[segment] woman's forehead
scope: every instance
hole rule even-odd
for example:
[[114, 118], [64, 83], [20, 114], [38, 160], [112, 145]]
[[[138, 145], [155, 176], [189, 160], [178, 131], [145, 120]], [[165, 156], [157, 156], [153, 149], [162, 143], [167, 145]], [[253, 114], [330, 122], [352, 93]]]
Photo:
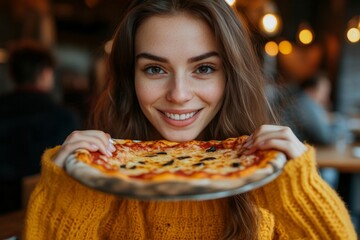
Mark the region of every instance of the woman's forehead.
[[193, 51], [197, 52], [210, 51], [217, 51], [217, 43], [216, 45], [214, 34], [212, 30], [205, 21], [198, 17], [195, 17], [189, 14], [178, 14], [174, 15], [167, 15], [153, 16], [142, 22], [137, 30], [135, 38], [135, 52], [146, 52], [150, 50], [158, 52], [165, 52], [178, 50], [179, 51]]

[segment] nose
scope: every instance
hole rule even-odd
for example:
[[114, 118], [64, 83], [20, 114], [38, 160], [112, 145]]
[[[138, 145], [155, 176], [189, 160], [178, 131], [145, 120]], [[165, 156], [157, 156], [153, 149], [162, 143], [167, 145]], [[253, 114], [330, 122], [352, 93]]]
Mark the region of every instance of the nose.
[[167, 100], [174, 103], [184, 103], [192, 99], [193, 95], [193, 91], [191, 85], [191, 80], [186, 77], [185, 74], [175, 74], [170, 81], [169, 86], [166, 97]]

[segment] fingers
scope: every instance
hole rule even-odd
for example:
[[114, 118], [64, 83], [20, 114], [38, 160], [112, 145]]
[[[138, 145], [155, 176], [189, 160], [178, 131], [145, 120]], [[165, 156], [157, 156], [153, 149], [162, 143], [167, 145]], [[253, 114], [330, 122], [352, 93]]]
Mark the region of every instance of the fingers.
[[298, 157], [303, 154], [306, 150], [306, 146], [298, 139], [289, 127], [280, 126], [272, 125], [263, 125], [258, 129], [249, 137], [244, 145], [244, 147], [248, 148], [248, 151], [244, 152], [247, 154], [250, 154], [254, 152], [258, 149], [263, 150], [271, 149], [275, 149], [283, 152], [287, 155], [288, 159], [292, 159]]
[[[91, 144], [91, 148], [95, 148], [95, 146], [99, 148], [96, 150], [98, 150], [104, 154], [110, 156], [112, 151], [115, 150], [113, 145], [110, 141], [110, 135], [105, 133], [101, 131], [93, 130], [88, 130], [86, 131], [75, 131], [69, 135], [68, 139], [63, 143], [66, 145], [78, 145], [80, 141], [81, 142], [85, 142]], [[85, 145], [86, 149], [90, 150], [92, 149], [90, 149]]]
[[82, 148], [91, 151], [99, 151], [103, 154], [107, 156], [112, 156], [112, 152], [115, 151], [115, 146], [111, 143], [111, 139], [110, 135], [105, 133], [101, 131], [93, 130], [88, 130], [84, 131], [75, 131], [70, 134], [63, 143], [61, 148], [57, 154], [54, 158], [54, 163], [62, 167], [63, 167], [65, 162], [66, 158], [76, 150]]

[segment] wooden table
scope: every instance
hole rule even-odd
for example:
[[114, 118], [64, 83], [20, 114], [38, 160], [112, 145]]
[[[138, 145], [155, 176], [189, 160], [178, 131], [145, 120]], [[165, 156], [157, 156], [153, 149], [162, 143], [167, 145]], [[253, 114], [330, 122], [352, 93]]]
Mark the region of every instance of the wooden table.
[[25, 212], [21, 210], [20, 211], [12, 212], [7, 214], [1, 215], [0, 216], [0, 239], [4, 239], [12, 237], [16, 237], [16, 239], [21, 239], [24, 223]]
[[360, 158], [353, 155], [353, 147], [360, 147], [360, 143], [355, 144], [349, 145], [342, 149], [337, 148], [336, 146], [324, 147], [316, 147], [317, 162], [319, 167], [332, 167], [337, 169], [342, 172], [360, 172]]

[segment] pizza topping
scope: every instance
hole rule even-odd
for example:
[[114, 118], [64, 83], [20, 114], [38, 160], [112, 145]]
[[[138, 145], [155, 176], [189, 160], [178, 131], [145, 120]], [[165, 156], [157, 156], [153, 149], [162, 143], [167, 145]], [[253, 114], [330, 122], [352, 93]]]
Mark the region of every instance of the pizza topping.
[[217, 158], [213, 157], [206, 157], [200, 160], [201, 161], [205, 161], [214, 160]]
[[118, 174], [132, 178], [145, 179], [151, 179], [162, 174], [171, 174], [184, 177], [194, 176], [195, 178], [217, 176], [215, 177], [226, 176], [236, 174], [240, 175], [243, 171], [259, 165], [264, 166], [267, 164], [263, 162], [266, 152], [264, 151], [258, 151], [250, 155], [243, 155], [241, 147], [246, 138], [241, 137], [239, 138], [232, 138], [221, 141], [214, 140], [208, 141], [191, 141], [178, 143], [164, 140], [143, 142], [135, 142], [131, 140], [116, 140], [116, 151], [112, 157], [107, 157], [99, 152], [87, 152], [79, 151], [78, 154], [87, 154], [88, 158], [87, 162], [103, 171]]
[[173, 164], [174, 162], [174, 160], [171, 160], [167, 162], [162, 165], [163, 166], [169, 166]]
[[200, 163], [196, 163], [191, 166], [204, 166], [204, 163], [202, 162], [198, 162]]
[[235, 162], [231, 164], [232, 167], [236, 167], [235, 168], [240, 166], [241, 164], [239, 162]]
[[167, 153], [165, 152], [158, 152], [155, 154], [162, 155], [167, 155]]
[[240, 157], [241, 161], [244, 166], [249, 166], [253, 164], [254, 164], [256, 157], [252, 155], [250, 156], [244, 156], [244, 155]]
[[214, 145], [212, 146], [208, 149], [207, 148], [206, 152], [215, 152], [216, 151], [216, 147]]

